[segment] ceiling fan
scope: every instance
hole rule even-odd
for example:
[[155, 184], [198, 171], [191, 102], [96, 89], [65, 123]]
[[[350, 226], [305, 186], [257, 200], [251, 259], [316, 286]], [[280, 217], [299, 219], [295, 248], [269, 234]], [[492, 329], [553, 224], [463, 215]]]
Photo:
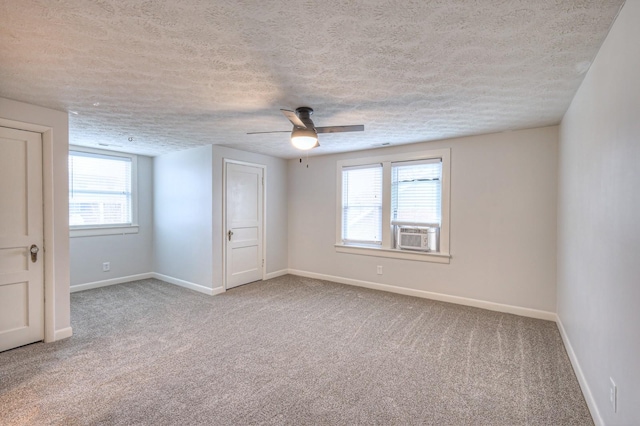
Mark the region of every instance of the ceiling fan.
[[[299, 107], [294, 111], [283, 109], [280, 110], [294, 126], [291, 132], [291, 141], [294, 147], [303, 150], [309, 150], [319, 146], [317, 133], [336, 133], [343, 132], [364, 131], [364, 125], [332, 126], [316, 127], [310, 117], [313, 113], [313, 109], [309, 107]], [[260, 134], [271, 133], [290, 132], [288, 131], [270, 131], [268, 132], [250, 132], [246, 134]]]

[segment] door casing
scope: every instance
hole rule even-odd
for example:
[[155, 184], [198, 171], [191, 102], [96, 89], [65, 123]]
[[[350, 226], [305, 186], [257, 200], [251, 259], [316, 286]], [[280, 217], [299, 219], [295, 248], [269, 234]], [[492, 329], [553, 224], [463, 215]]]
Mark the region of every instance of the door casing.
[[[7, 173], [2, 175], [6, 190], [7, 197], [14, 199], [13, 204], [0, 200], [6, 210], [2, 216], [10, 223], [14, 220], [12, 229], [3, 228], [8, 232], [2, 235], [2, 250], [6, 265], [0, 287], [5, 291], [9, 302], [7, 308], [8, 312], [2, 325], [0, 350], [4, 351], [44, 340], [44, 262], [42, 256], [28, 255], [32, 248], [42, 248], [44, 236], [43, 222], [42, 163], [42, 134], [38, 132], [25, 131], [1, 127], [3, 144], [8, 152], [14, 150], [15, 160]], [[26, 209], [22, 213], [22, 205]], [[20, 153], [25, 157], [19, 158]]]
[[222, 236], [224, 243], [222, 253], [223, 257], [222, 264], [223, 286], [226, 292], [227, 286], [227, 240], [226, 231], [227, 219], [226, 215], [227, 207], [227, 165], [230, 163], [254, 167], [262, 169], [264, 183], [262, 186], [262, 235], [262, 257], [264, 261], [261, 267], [262, 279], [264, 281], [267, 263], [266, 254], [266, 248], [267, 244], [266, 235], [267, 214], [266, 210], [267, 202], [267, 169], [266, 165], [224, 158], [223, 159], [223, 192], [222, 215]]
[[[43, 244], [44, 268], [44, 342], [51, 342], [71, 336], [69, 329], [62, 334], [56, 333], [55, 324], [55, 312], [56, 292], [54, 276], [56, 256], [53, 248], [54, 234], [54, 207], [53, 203], [54, 195], [53, 168], [54, 161], [53, 154], [53, 128], [41, 125], [0, 118], [0, 126], [21, 130], [42, 133], [42, 163], [44, 218], [44, 240]], [[67, 282], [67, 292], [69, 287]]]

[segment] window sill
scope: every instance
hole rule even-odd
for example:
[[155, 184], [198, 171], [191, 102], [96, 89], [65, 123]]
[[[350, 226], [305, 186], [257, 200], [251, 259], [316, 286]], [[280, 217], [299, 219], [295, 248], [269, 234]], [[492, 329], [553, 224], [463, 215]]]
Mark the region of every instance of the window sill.
[[449, 264], [451, 256], [445, 253], [415, 252], [404, 250], [379, 248], [375, 248], [356, 246], [348, 246], [340, 244], [335, 244], [336, 252], [372, 256], [407, 260], [429, 262], [436, 263]]
[[93, 227], [81, 228], [70, 228], [70, 238], [80, 237], [99, 236], [113, 235], [136, 234], [139, 232], [139, 225], [125, 225], [123, 226]]

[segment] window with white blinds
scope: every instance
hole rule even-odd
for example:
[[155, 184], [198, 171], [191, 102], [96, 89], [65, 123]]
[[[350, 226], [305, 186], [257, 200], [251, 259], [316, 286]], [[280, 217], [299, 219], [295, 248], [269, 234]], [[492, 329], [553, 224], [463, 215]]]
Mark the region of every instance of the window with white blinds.
[[391, 195], [392, 221], [407, 222], [417, 225], [440, 225], [441, 221], [442, 184], [442, 159], [430, 159], [404, 162], [396, 162], [391, 164], [391, 187]]
[[[442, 263], [449, 263], [449, 248], [451, 152], [449, 148], [402, 153], [337, 160], [336, 229], [336, 241], [336, 252]], [[418, 244], [400, 243], [411, 232], [422, 235]]]
[[375, 164], [353, 167], [345, 167], [342, 171], [342, 243], [382, 244], [382, 164]]
[[134, 156], [120, 156], [78, 151], [70, 151], [69, 156], [69, 220], [70, 226], [75, 228], [131, 225], [133, 221], [133, 169], [132, 165]]

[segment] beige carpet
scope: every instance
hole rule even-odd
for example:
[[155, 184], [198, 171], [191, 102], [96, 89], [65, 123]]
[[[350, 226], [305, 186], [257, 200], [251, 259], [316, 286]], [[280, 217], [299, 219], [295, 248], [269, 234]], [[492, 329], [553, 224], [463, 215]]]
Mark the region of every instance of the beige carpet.
[[0, 353], [0, 425], [39, 424], [118, 424], [180, 425], [311, 424], [546, 425], [591, 425], [592, 421], [554, 323], [293, 276], [286, 276], [229, 290], [220, 296], [207, 296], [155, 280], [146, 280], [71, 294], [73, 338], [52, 344], [36, 344]]

